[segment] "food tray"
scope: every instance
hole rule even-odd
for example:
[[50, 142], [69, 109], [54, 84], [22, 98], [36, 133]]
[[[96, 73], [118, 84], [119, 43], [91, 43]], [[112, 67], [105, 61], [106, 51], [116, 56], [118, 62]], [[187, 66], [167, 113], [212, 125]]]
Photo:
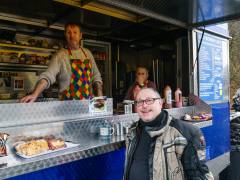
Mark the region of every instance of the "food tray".
[[[16, 151], [16, 154], [21, 157], [27, 159], [36, 157], [44, 155], [49, 154], [56, 152], [65, 150], [73, 148], [78, 146], [80, 144], [74, 144], [69, 142], [65, 142], [66, 147], [65, 147], [59, 149], [53, 150], [49, 150], [35, 155], [29, 156], [23, 154]], [[17, 145], [18, 146], [21, 144]]]
[[185, 118], [181, 118], [181, 120], [189, 122], [202, 122], [211, 120], [213, 119], [199, 119], [193, 120], [195, 119], [187, 120], [183, 119]]

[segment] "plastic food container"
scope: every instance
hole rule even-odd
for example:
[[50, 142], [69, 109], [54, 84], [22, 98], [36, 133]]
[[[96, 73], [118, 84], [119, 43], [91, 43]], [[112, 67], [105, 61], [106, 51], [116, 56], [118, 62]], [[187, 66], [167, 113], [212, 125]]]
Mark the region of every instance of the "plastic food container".
[[10, 99], [11, 98], [11, 94], [9, 93], [0, 93], [0, 99], [3, 100]]

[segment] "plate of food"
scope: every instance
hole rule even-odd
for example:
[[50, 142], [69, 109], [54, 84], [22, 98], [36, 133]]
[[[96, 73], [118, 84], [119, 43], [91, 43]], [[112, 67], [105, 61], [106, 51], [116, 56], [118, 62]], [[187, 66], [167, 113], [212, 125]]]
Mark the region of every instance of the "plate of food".
[[207, 121], [212, 119], [212, 114], [202, 113], [197, 113], [199, 114], [195, 114], [189, 115], [191, 114], [185, 114], [181, 119], [185, 121], [194, 122], [198, 122]]
[[69, 142], [65, 142], [64, 140], [60, 138], [56, 138], [46, 139], [40, 138], [42, 139], [36, 139], [25, 141], [18, 142], [15, 146], [16, 154], [21, 157], [26, 159], [35, 157], [51, 153], [64, 150], [78, 146], [80, 144], [74, 144]]
[[107, 97], [105, 96], [101, 96], [99, 97], [94, 97], [94, 98], [90, 100], [89, 109], [90, 107], [89, 111], [92, 113], [100, 113], [105, 112], [107, 111], [106, 100], [107, 102]]

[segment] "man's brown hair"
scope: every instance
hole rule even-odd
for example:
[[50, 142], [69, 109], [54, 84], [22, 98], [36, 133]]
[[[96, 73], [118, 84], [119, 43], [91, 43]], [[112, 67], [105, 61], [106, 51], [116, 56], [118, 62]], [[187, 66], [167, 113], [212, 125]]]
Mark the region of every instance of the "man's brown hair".
[[72, 22], [69, 22], [65, 24], [65, 32], [67, 28], [68, 27], [77, 26], [78, 27], [80, 32], [81, 32], [81, 28], [80, 24]]

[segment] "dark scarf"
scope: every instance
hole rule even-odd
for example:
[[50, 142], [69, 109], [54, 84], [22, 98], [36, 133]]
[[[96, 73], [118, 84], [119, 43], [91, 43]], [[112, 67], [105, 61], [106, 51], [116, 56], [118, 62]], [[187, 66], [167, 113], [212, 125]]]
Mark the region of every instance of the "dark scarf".
[[168, 113], [164, 110], [162, 110], [160, 114], [153, 120], [149, 122], [144, 122], [141, 118], [139, 121], [139, 128], [141, 129], [145, 127], [150, 127], [156, 129], [154, 128], [160, 129], [164, 127], [166, 125]]
[[151, 138], [148, 133], [147, 130], [148, 128], [156, 130], [163, 128], [167, 121], [167, 113], [166, 111], [162, 111], [153, 121], [147, 122], [142, 121], [140, 118], [137, 130], [137, 146], [134, 152], [133, 160], [130, 166], [131, 166], [129, 176], [129, 180], [136, 180], [134, 179], [143, 180], [148, 180], [149, 178], [149, 154], [154, 148], [150, 146], [152, 145], [155, 140], [155, 138]]

